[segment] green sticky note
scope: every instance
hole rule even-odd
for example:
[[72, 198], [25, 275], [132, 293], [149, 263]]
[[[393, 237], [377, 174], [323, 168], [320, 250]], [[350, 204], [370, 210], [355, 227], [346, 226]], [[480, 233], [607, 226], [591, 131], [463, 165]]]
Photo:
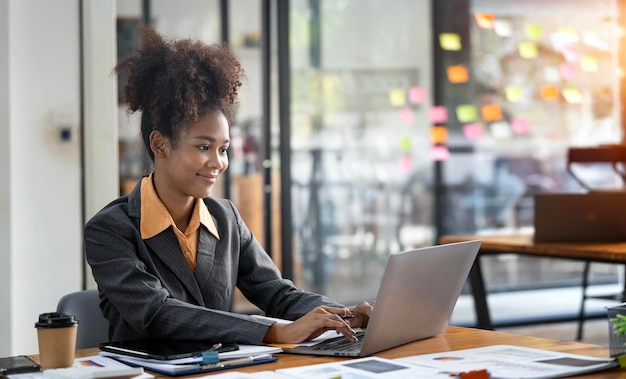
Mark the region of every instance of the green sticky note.
[[525, 27], [525, 33], [527, 37], [527, 38], [535, 40], [541, 39], [543, 35], [543, 31], [541, 26], [536, 24], [526, 24]]
[[467, 104], [465, 105], [460, 105], [456, 107], [456, 113], [458, 121], [462, 123], [468, 123], [476, 121], [478, 115], [478, 111], [474, 105]]
[[411, 142], [410, 138], [405, 136], [400, 139], [400, 150], [403, 152], [409, 152], [411, 149]]

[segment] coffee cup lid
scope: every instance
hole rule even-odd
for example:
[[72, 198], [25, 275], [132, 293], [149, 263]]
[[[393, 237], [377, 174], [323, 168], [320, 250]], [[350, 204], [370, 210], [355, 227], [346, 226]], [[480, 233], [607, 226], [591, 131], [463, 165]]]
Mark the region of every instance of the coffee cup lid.
[[39, 319], [37, 323], [35, 323], [35, 328], [58, 328], [71, 326], [79, 324], [77, 320], [74, 315], [68, 315], [55, 312], [51, 313], [44, 313], [39, 315]]

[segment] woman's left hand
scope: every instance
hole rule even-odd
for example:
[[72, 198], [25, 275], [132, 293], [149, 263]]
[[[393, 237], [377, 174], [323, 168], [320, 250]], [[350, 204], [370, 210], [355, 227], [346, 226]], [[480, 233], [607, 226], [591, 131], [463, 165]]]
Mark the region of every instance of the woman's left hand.
[[353, 315], [354, 317], [347, 320], [350, 324], [351, 327], [360, 327], [365, 328], [369, 322], [369, 318], [374, 307], [375, 301], [361, 301], [357, 306], [350, 308], [344, 308], [346, 314]]

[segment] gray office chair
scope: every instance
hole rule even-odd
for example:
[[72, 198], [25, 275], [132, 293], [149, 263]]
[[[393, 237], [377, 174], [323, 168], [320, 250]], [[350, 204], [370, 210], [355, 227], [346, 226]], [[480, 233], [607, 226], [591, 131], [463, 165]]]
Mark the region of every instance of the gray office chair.
[[77, 334], [76, 349], [98, 347], [100, 343], [108, 341], [108, 322], [104, 317], [99, 307], [99, 297], [97, 289], [90, 289], [71, 293], [64, 295], [59, 301], [57, 305], [57, 312], [76, 316], [79, 322]]

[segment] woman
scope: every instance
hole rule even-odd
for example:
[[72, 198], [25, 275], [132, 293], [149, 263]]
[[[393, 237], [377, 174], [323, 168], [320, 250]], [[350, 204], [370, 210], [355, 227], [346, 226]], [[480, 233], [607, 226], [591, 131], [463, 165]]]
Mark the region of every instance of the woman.
[[[268, 343], [299, 343], [313, 338], [328, 330], [335, 330], [351, 340], [357, 340], [352, 327], [366, 326], [373, 305], [365, 301], [355, 307], [347, 308], [323, 296], [299, 290], [289, 281], [282, 278], [277, 268], [245, 225], [231, 201], [209, 197], [212, 186], [228, 166], [229, 124], [237, 98], [237, 92], [245, 76], [238, 60], [227, 47], [188, 40], [168, 41], [151, 29], [143, 28], [139, 54], [120, 63], [115, 70], [127, 69], [129, 76], [124, 95], [131, 111], [142, 111], [141, 131], [144, 144], [154, 163], [153, 173], [141, 179], [131, 194], [113, 201], [92, 218], [85, 227], [86, 255], [100, 292], [102, 312], [110, 324], [109, 339], [120, 340], [146, 337], [204, 340], [253, 344]], [[287, 324], [230, 312], [236, 287], [268, 316], [295, 321]], [[355, 317], [345, 320], [340, 317], [347, 314]]]

